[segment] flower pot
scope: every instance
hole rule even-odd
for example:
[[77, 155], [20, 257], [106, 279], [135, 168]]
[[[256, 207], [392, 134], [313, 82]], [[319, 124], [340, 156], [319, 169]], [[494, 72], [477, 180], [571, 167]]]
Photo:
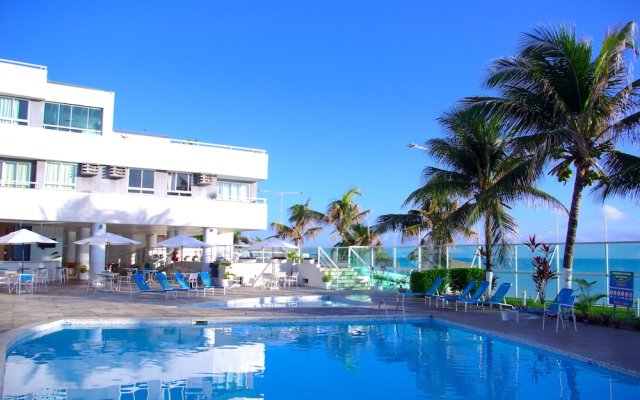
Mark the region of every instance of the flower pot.
[[78, 275], [79, 280], [85, 281], [89, 280], [89, 273], [87, 272], [80, 272]]
[[229, 279], [222, 279], [222, 286], [224, 287], [228, 287], [229, 285]]
[[329, 290], [331, 286], [331, 282], [323, 282], [323, 287], [325, 290]]

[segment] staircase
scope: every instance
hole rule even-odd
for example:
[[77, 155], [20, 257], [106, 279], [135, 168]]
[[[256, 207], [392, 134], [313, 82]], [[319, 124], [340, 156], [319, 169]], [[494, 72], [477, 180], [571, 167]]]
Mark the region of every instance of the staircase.
[[346, 266], [339, 266], [339, 276], [333, 280], [332, 285], [332, 289], [341, 290], [369, 290], [370, 288], [369, 278], [366, 276], [362, 276], [357, 273], [353, 268]]

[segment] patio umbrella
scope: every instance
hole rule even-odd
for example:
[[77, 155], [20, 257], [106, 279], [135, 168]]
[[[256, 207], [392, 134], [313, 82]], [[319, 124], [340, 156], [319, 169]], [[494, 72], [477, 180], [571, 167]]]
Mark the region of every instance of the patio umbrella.
[[22, 261], [21, 272], [24, 272], [24, 245], [27, 244], [39, 243], [52, 244], [58, 243], [58, 242], [47, 237], [41, 235], [29, 230], [25, 229], [21, 229], [0, 237], [0, 244], [22, 245]]
[[[276, 237], [272, 237], [267, 239], [253, 244], [248, 247], [251, 249], [265, 249], [269, 248], [274, 249], [291, 250], [295, 249], [296, 251], [299, 247]], [[275, 269], [275, 262], [272, 262], [272, 279], [276, 276]], [[290, 272], [293, 273], [293, 265]]]
[[251, 249], [278, 248], [281, 249], [299, 249], [296, 245], [285, 241], [276, 237], [272, 237], [267, 239], [253, 244], [248, 247]]
[[181, 254], [184, 254], [183, 250], [186, 246], [186, 248], [200, 248], [211, 247], [211, 245], [196, 239], [192, 237], [187, 235], [181, 234], [168, 239], [163, 241], [156, 244], [157, 247], [175, 247], [173, 248], [181, 247]]
[[[101, 233], [82, 239], [78, 240], [73, 243], [83, 245], [102, 245], [106, 246], [113, 245], [133, 245], [140, 244], [140, 242], [122, 236], [107, 232]], [[105, 262], [108, 258], [107, 255], [107, 251], [105, 248]]]

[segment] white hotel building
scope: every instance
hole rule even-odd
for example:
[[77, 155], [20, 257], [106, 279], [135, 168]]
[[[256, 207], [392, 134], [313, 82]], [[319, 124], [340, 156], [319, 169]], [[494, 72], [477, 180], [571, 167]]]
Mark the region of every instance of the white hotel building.
[[[48, 81], [46, 67], [0, 59], [0, 199], [0, 236], [25, 226], [59, 242], [55, 248], [42, 248], [36, 245], [26, 245], [26, 259], [38, 261], [60, 254], [65, 265], [89, 264], [94, 272], [107, 263], [118, 262], [124, 265], [142, 265], [156, 243], [177, 234], [202, 234], [205, 242], [215, 246], [198, 260], [204, 266], [223, 249], [232, 245], [233, 232], [267, 229], [267, 203], [257, 197], [257, 183], [267, 179], [268, 155], [264, 150], [174, 140], [168, 137], [117, 131], [113, 127], [115, 93]], [[78, 246], [72, 242], [107, 230], [137, 240], [142, 245], [109, 247], [105, 261], [105, 246]], [[21, 260], [15, 246], [0, 246], [4, 253], [4, 260]]]

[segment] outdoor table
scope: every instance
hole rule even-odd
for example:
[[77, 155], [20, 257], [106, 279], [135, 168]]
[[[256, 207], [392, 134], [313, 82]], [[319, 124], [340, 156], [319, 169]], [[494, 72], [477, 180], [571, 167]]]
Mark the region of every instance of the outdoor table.
[[103, 277], [104, 285], [103, 290], [108, 291], [114, 291], [115, 289], [114, 285], [114, 281], [118, 276], [120, 274], [104, 270], [106, 271], [104, 271], [99, 273], [100, 276]]

